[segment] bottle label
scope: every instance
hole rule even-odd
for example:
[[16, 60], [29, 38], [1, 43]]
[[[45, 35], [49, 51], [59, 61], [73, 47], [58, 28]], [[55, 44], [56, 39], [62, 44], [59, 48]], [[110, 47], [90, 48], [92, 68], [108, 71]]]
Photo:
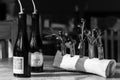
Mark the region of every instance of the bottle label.
[[35, 53], [30, 53], [31, 55], [31, 67], [38, 67], [42, 66], [43, 62], [43, 56], [42, 52], [33, 52]]
[[22, 57], [13, 57], [13, 73], [22, 74], [24, 73], [24, 58]]

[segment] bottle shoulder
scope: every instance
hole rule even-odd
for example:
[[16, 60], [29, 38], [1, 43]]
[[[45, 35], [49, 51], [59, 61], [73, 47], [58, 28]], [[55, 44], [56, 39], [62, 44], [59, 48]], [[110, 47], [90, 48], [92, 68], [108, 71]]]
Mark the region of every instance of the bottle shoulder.
[[26, 36], [22, 34], [18, 34], [15, 44], [15, 48], [17, 48], [26, 49], [28, 45], [28, 40], [27, 36]]
[[38, 50], [42, 49], [43, 46], [42, 41], [43, 40], [39, 39], [33, 37], [30, 39], [29, 46], [31, 47], [29, 47], [31, 51], [40, 51]]

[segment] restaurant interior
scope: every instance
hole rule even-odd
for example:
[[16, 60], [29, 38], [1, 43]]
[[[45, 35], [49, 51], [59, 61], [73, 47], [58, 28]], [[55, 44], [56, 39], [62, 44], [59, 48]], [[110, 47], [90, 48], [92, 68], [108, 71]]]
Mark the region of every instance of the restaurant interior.
[[[68, 26], [72, 25], [69, 23], [73, 21], [75, 17], [76, 16], [80, 18], [82, 17], [85, 18], [86, 22], [86, 28], [98, 27], [106, 32], [104, 34], [103, 36], [103, 39], [105, 55], [106, 58], [112, 58], [118, 60], [116, 61], [120, 61], [120, 56], [118, 53], [120, 52], [119, 49], [120, 45], [119, 36], [119, 21], [120, 23], [119, 16], [120, 9], [119, 4], [120, 1], [118, 0], [77, 0], [58, 0], [60, 1], [52, 0], [53, 1], [45, 0], [35, 0], [36, 5], [39, 13], [40, 13], [41, 17], [41, 27], [40, 27], [42, 31], [41, 30], [43, 36], [46, 35], [53, 33], [54, 33], [60, 29], [64, 31], [67, 31], [71, 28]], [[16, 21], [17, 15], [19, 11], [19, 6], [17, 0], [1, 0], [0, 3], [0, 10], [3, 12], [0, 12], [0, 20], [1, 26], [7, 26], [3, 28], [1, 28], [1, 31], [5, 31], [6, 32], [2, 35], [0, 34], [1, 36], [5, 35], [5, 37], [9, 34], [9, 40], [13, 43], [12, 45], [13, 47], [16, 39], [16, 34], [13, 34], [17, 32], [17, 25]], [[21, 0], [22, 3], [25, 10], [28, 15], [27, 20], [27, 26], [31, 26], [31, 20], [30, 15], [33, 10], [32, 5], [30, 0]], [[44, 54], [50, 55], [54, 55], [56, 51], [53, 49], [46, 48], [49, 50]], [[45, 45], [49, 46], [53, 46], [53, 48], [56, 47], [52, 45], [56, 45], [49, 40]], [[75, 6], [76, 7], [79, 9], [78, 14], [75, 10]], [[12, 28], [6, 27], [10, 25], [10, 23]], [[4, 45], [4, 42], [1, 38], [1, 43], [2, 41]], [[12, 25], [16, 26], [14, 27], [14, 29]], [[9, 29], [4, 29], [4, 28], [8, 28]], [[10, 32], [10, 35], [9, 33], [7, 32]], [[11, 35], [12, 38], [10, 38]], [[11, 53], [10, 56], [12, 56]], [[29, 30], [28, 31], [29, 33]], [[3, 51], [4, 53], [4, 50]]]
[[[118, 64], [120, 61], [120, 0], [34, 0], [37, 10], [40, 16], [39, 21], [39, 27], [40, 33], [39, 33], [41, 36], [43, 44], [43, 54], [47, 56], [55, 56], [57, 51], [56, 45], [57, 43], [56, 39], [48, 36], [54, 34], [59, 34], [59, 31], [61, 31], [69, 34], [75, 38], [74, 36], [76, 33], [72, 30], [74, 29], [76, 24], [75, 21], [78, 20], [78, 24], [80, 21], [82, 17], [85, 21], [85, 25], [84, 26], [86, 30], [90, 30], [98, 28], [101, 30], [102, 34], [102, 39], [101, 37], [103, 48], [103, 55], [105, 59], [112, 59], [116, 61]], [[17, 37], [18, 29], [18, 21], [17, 23], [18, 18], [18, 14], [20, 10], [20, 6], [19, 5], [18, 0], [0, 0], [0, 59], [12, 58], [13, 57], [13, 53], [15, 42]], [[31, 1], [32, 0], [20, 0], [24, 9], [24, 10], [27, 15], [27, 29], [28, 39], [30, 39], [30, 35], [32, 23], [31, 14], [33, 11], [33, 5]], [[88, 52], [88, 44], [84, 55], [87, 56], [89, 55]], [[90, 78], [84, 80], [93, 80], [91, 79], [98, 80], [93, 78], [89, 79]], [[117, 74], [117, 78], [120, 75], [120, 74]], [[95, 55], [96, 56], [97, 55], [98, 56], [97, 52]], [[78, 80], [76, 79], [70, 79], [73, 80]], [[108, 80], [106, 79], [101, 79], [104, 80]], [[33, 80], [35, 79], [30, 79]]]

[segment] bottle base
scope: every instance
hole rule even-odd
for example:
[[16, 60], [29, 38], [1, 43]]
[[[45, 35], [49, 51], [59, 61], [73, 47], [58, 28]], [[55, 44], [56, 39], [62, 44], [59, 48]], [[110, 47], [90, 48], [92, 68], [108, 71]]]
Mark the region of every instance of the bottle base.
[[12, 74], [16, 77], [28, 78], [32, 76], [28, 74], [24, 75], [26, 74]]
[[31, 72], [36, 73], [44, 72], [43, 71], [43, 67], [31, 67]]

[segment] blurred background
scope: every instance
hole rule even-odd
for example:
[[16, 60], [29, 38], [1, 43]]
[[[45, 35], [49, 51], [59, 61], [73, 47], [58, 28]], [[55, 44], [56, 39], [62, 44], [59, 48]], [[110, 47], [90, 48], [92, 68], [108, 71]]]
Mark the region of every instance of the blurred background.
[[[62, 30], [68, 32], [68, 33], [71, 32], [74, 27], [76, 18], [81, 19], [79, 18], [84, 18], [86, 21], [85, 27], [89, 29], [93, 28], [94, 27], [98, 27], [104, 31], [105, 31], [103, 37], [105, 53], [105, 57], [108, 58], [113, 58], [119, 61], [120, 61], [120, 53], [119, 55], [120, 49], [119, 51], [120, 45], [120, 38], [119, 40], [120, 34], [119, 35], [120, 25], [120, 0], [34, 0], [39, 13], [40, 13], [41, 16], [40, 21], [40, 30], [43, 36], [44, 41], [43, 39], [44, 47], [49, 50], [46, 51], [48, 52], [44, 52], [48, 55], [53, 55], [55, 54], [55, 50], [48, 47], [53, 46], [51, 47], [55, 48], [55, 44], [53, 40], [49, 41], [45, 39], [44, 38], [45, 35], [47, 35], [58, 32], [60, 30]], [[4, 39], [7, 43], [3, 45], [7, 45], [9, 41], [14, 48], [14, 43], [16, 39], [17, 27], [17, 17], [19, 10], [18, 0], [0, 0], [0, 28], [2, 32], [4, 31], [6, 33], [3, 35], [4, 34], [0, 34], [2, 37], [0, 38], [4, 43]], [[27, 19], [28, 33], [29, 35], [31, 23], [31, 14], [33, 11], [33, 6], [31, 2], [31, 0], [20, 0], [27, 14]], [[8, 56], [12, 56], [12, 51], [11, 53], [10, 52]], [[3, 36], [6, 36], [6, 35], [8, 36], [4, 38]], [[9, 47], [11, 45], [9, 44], [8, 44]]]

